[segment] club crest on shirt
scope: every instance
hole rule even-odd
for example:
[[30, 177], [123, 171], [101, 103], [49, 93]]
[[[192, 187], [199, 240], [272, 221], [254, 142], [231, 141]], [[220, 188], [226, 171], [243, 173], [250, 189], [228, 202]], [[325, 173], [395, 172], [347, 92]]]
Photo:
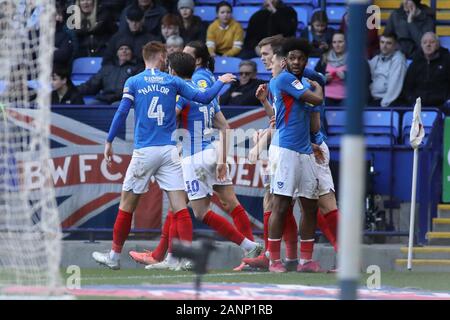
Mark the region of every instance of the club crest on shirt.
[[197, 83], [197, 85], [201, 88], [207, 88], [208, 85], [207, 84], [206, 80], [199, 80]]
[[296, 80], [291, 83], [296, 89], [301, 90], [304, 88], [302, 83], [298, 80]]
[[282, 189], [284, 187], [284, 183], [280, 181], [278, 182], [277, 183], [278, 188]]

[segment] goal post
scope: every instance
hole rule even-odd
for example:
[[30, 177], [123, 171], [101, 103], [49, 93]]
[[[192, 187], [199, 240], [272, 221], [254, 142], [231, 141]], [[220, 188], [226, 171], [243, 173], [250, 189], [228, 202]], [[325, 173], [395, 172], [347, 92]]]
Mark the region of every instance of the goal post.
[[51, 78], [54, 44], [55, 5], [53, 0], [0, 0], [0, 291], [9, 286], [29, 286], [47, 288], [57, 288], [60, 284], [59, 266], [61, 255], [61, 237], [60, 222], [49, 168], [50, 154], [49, 138], [50, 132]]

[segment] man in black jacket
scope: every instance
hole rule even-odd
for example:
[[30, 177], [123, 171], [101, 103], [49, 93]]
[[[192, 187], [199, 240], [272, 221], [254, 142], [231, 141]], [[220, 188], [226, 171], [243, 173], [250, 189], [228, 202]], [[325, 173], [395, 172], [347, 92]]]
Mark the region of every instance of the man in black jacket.
[[250, 60], [246, 61], [242, 61], [239, 66], [239, 82], [234, 82], [231, 86], [224, 94], [220, 96], [220, 105], [246, 106], [259, 106], [260, 102], [255, 95], [258, 86], [266, 82], [256, 78], [257, 70], [257, 64], [253, 61]]
[[128, 11], [132, 7], [138, 5], [144, 13], [144, 31], [152, 34], [159, 37], [160, 35], [160, 25], [162, 17], [167, 13], [166, 9], [158, 4], [156, 0], [134, 0], [131, 5], [127, 6], [123, 11], [121, 16], [120, 21], [119, 29], [122, 31], [126, 30], [126, 18]]
[[127, 24], [125, 30], [120, 30], [110, 39], [109, 44], [103, 57], [103, 65], [110, 64], [114, 64], [114, 60], [116, 59], [117, 44], [125, 40], [130, 42], [137, 63], [143, 65], [142, 52], [143, 46], [149, 42], [155, 40], [159, 40], [156, 36], [144, 31], [144, 12], [137, 6], [133, 6], [128, 9], [126, 16], [126, 20]]
[[448, 50], [440, 47], [439, 39], [435, 33], [428, 32], [423, 35], [421, 43], [422, 50], [415, 58], [407, 70], [403, 91], [403, 95], [409, 105], [413, 105], [418, 97], [421, 97], [423, 106], [433, 106], [438, 107], [443, 105], [450, 97], [450, 54]]
[[409, 60], [418, 51], [420, 51], [421, 39], [424, 33], [434, 31], [434, 22], [432, 17], [428, 13], [425, 7], [421, 4], [421, 0], [403, 0], [400, 8], [393, 11], [388, 20], [385, 30], [385, 34], [395, 34], [397, 38], [401, 50]]
[[286, 6], [281, 0], [265, 0], [263, 8], [252, 15], [249, 22], [244, 43], [244, 47], [240, 56], [244, 59], [248, 59], [254, 57], [259, 56], [258, 43], [264, 38], [275, 35], [281, 34], [285, 37], [292, 37], [296, 35], [297, 27], [298, 24], [296, 11], [292, 7]]
[[92, 104], [116, 104], [120, 102], [122, 96], [124, 84], [129, 77], [135, 75], [140, 71], [138, 66], [133, 59], [132, 46], [127, 42], [123, 41], [118, 43], [117, 48], [117, 57], [115, 64], [105, 65], [100, 69], [98, 73], [92, 76], [89, 80], [77, 87], [81, 94], [86, 95], [95, 95], [95, 100], [89, 103]]

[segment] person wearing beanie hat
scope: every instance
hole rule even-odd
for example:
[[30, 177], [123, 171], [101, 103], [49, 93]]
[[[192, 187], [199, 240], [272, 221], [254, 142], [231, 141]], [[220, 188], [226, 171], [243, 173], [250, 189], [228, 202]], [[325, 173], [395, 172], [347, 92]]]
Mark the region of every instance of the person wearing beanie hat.
[[401, 51], [405, 54], [406, 58], [411, 59], [416, 53], [420, 51], [421, 41], [422, 36], [427, 32], [434, 31], [435, 25], [432, 17], [428, 14], [424, 5], [422, 5], [420, 0], [403, 0], [400, 8], [393, 11], [392, 12], [387, 22], [385, 33], [390, 34], [395, 34], [397, 38]]
[[182, 24], [180, 28], [180, 35], [183, 39], [185, 43], [198, 40], [204, 42], [206, 38], [206, 33], [207, 25], [204, 24], [200, 17], [194, 15], [194, 1], [190, 0], [179, 0], [177, 4], [178, 12], [182, 19]]
[[193, 12], [195, 4], [193, 0], [179, 0], [178, 3], [177, 7], [178, 9], [179, 10], [183, 8], [187, 8], [192, 10]]
[[99, 104], [103, 105], [108, 104], [118, 104], [121, 100], [123, 88], [126, 81], [129, 77], [135, 75], [141, 70], [133, 58], [133, 46], [129, 39], [121, 38], [115, 42], [115, 59], [113, 64], [103, 65], [101, 69], [86, 82], [77, 87], [79, 91], [83, 95], [95, 95], [95, 99], [91, 100], [88, 104]]

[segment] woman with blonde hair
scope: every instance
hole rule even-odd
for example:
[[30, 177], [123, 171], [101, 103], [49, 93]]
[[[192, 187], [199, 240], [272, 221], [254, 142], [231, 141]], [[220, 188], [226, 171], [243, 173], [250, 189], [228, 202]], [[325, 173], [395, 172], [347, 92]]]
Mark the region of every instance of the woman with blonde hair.
[[77, 56], [103, 56], [107, 43], [112, 35], [117, 31], [117, 27], [114, 22], [110, 13], [110, 11], [102, 7], [101, 1], [95, 0], [76, 0], [75, 4], [80, 8], [81, 18], [81, 26], [79, 29], [75, 29], [79, 44], [79, 48]]

